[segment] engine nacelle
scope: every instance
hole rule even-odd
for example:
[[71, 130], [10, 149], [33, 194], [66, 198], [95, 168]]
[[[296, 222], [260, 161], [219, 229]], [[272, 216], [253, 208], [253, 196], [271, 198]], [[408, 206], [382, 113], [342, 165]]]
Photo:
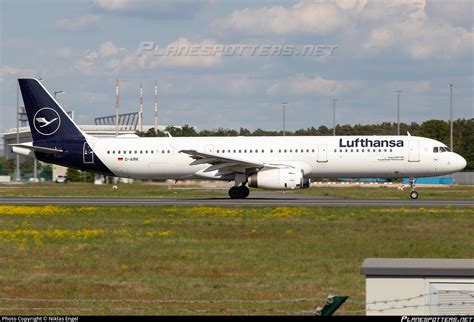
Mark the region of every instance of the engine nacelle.
[[304, 178], [304, 173], [302, 169], [288, 168], [284, 168], [282, 169], [274, 169], [264, 170], [260, 171], [255, 174], [251, 175], [248, 179], [248, 185], [251, 187], [266, 189], [301, 189], [309, 187], [309, 179]]

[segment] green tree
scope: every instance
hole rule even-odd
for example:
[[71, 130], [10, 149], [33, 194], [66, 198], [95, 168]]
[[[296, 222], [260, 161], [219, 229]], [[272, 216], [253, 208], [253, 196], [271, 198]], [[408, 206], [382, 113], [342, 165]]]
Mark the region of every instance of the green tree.
[[0, 173], [2, 175], [10, 175], [14, 173], [15, 171], [15, 163], [13, 159], [7, 159], [4, 157], [0, 157], [0, 168], [1, 166]]
[[66, 174], [68, 181], [75, 182], [80, 182], [82, 181], [82, 177], [80, 172], [79, 171], [79, 170], [71, 168], [68, 168], [66, 172]]
[[82, 182], [84, 181], [89, 182], [93, 182], [94, 178], [94, 174], [84, 171], [80, 171], [76, 169], [70, 168], [68, 168], [66, 174], [68, 181], [73, 182]]
[[449, 126], [448, 122], [441, 120], [429, 120], [422, 123], [419, 129], [418, 134], [421, 136], [428, 137], [442, 142], [449, 145]]

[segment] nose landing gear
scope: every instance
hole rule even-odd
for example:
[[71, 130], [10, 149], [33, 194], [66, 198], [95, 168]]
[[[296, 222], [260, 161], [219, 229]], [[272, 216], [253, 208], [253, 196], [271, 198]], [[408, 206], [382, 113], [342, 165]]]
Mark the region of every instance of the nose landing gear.
[[416, 199], [418, 198], [418, 192], [414, 189], [416, 189], [415, 183], [414, 185], [415, 180], [412, 178], [410, 178], [409, 181], [410, 188], [411, 190], [410, 194], [410, 198], [415, 200]]

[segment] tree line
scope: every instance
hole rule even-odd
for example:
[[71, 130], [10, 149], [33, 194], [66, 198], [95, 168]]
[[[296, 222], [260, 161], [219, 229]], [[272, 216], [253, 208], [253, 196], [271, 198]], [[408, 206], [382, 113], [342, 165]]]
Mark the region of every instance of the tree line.
[[[186, 125], [180, 128], [176, 127], [168, 127], [163, 131], [151, 129], [145, 132], [137, 131], [137, 135], [145, 137], [162, 137], [170, 135], [174, 137], [213, 136], [283, 136], [283, 131], [271, 131], [260, 129], [261, 128], [251, 131], [245, 128], [238, 129], [240, 130], [220, 128], [213, 130], [198, 130], [190, 125]], [[469, 119], [460, 119], [453, 121], [453, 150], [464, 157], [468, 162], [467, 168], [474, 169], [474, 118]], [[412, 136], [419, 136], [431, 138], [439, 141], [449, 146], [450, 142], [450, 127], [449, 122], [442, 120], [433, 120], [424, 121], [420, 124], [413, 122], [409, 124], [403, 123], [400, 124], [400, 135], [406, 135], [408, 131]], [[350, 125], [336, 125], [336, 135], [395, 135], [397, 132], [397, 123], [383, 122], [383, 123], [363, 125], [362, 124]], [[317, 128], [311, 127], [294, 131], [285, 131], [285, 135], [290, 136], [329, 136], [333, 134], [333, 129], [322, 125]]]

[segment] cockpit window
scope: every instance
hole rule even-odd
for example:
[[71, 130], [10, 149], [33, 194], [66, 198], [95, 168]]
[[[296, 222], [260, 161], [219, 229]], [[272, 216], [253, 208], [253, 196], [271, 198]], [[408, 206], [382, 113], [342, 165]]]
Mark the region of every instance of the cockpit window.
[[447, 147], [434, 147], [433, 150], [434, 154], [435, 153], [441, 152], [439, 153], [446, 152], [451, 152], [451, 150]]

